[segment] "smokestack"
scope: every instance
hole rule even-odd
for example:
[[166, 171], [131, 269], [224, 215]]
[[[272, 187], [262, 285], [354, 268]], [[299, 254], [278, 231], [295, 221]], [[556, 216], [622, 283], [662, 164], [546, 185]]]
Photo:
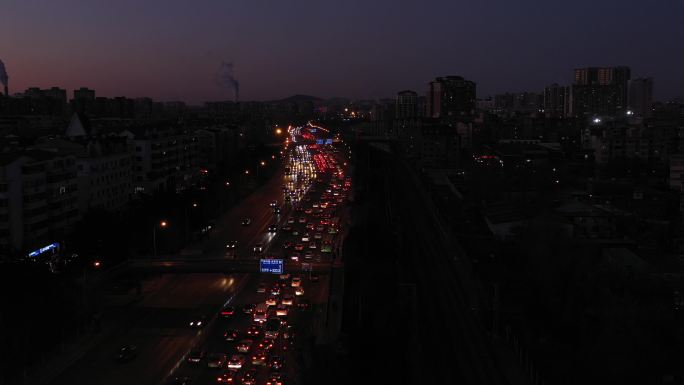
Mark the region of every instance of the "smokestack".
[[9, 97], [8, 88], [8, 81], [9, 77], [8, 77], [4, 63], [0, 59], [0, 82], [4, 87], [4, 94]]

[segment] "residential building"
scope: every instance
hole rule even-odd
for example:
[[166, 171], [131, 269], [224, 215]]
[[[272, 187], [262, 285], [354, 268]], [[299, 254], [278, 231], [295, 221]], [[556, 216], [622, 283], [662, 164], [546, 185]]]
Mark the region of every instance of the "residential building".
[[653, 78], [638, 78], [629, 80], [629, 109], [635, 116], [644, 117], [651, 117], [652, 113], [653, 97]]
[[418, 97], [416, 91], [406, 90], [398, 93], [396, 103], [396, 119], [407, 119], [414, 118], [418, 116], [418, 110], [417, 101]]
[[618, 115], [627, 111], [628, 107], [628, 83], [631, 77], [631, 71], [629, 67], [621, 66], [617, 67], [592, 67], [575, 69], [575, 77], [572, 89], [573, 112], [574, 116], [581, 117], [601, 116], [606, 115], [610, 116]]
[[77, 195], [76, 164], [74, 155], [56, 153], [39, 149], [33, 149], [14, 153], [3, 154], [0, 170], [0, 248], [5, 255], [24, 256], [27, 252], [61, 240], [70, 228], [79, 218], [77, 206]]
[[133, 185], [135, 193], [152, 194], [159, 191], [180, 191], [195, 183], [199, 175], [199, 149], [197, 135], [176, 127], [152, 126], [132, 128], [122, 133], [134, 142], [134, 168], [133, 172], [134, 178]]
[[544, 88], [543, 107], [546, 116], [553, 117], [564, 117], [571, 116], [571, 91], [570, 87], [557, 85], [555, 83]]
[[476, 104], [476, 85], [473, 81], [467, 80], [459, 76], [447, 76], [445, 77], [439, 77], [429, 83], [429, 88], [427, 96], [427, 106], [428, 117], [446, 119], [472, 116], [475, 112]]

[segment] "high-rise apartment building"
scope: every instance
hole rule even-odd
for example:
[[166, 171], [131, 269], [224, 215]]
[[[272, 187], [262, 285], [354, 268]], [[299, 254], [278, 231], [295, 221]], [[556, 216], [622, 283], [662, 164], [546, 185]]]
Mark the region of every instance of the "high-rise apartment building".
[[471, 116], [475, 113], [476, 103], [476, 84], [459, 76], [448, 76], [446, 77], [439, 77], [429, 83], [429, 88], [427, 98], [427, 113], [428, 117], [445, 119]]
[[636, 116], [645, 117], [651, 117], [653, 98], [652, 100], [653, 88], [653, 78], [637, 78], [629, 81], [628, 91], [629, 90], [628, 102], [629, 108]]
[[397, 97], [396, 106], [396, 119], [403, 119], [414, 118], [418, 116], [418, 97], [416, 91], [406, 90], [398, 93]]
[[598, 115], [615, 115], [621, 113], [626, 112], [628, 108], [628, 85], [631, 75], [630, 67], [622, 66], [616, 67], [592, 67], [575, 69], [574, 80], [572, 88], [573, 115], [579, 117], [584, 117]]
[[543, 102], [544, 111], [547, 116], [556, 117], [563, 117], [570, 116], [571, 112], [571, 106], [570, 87], [565, 86], [561, 86], [557, 84], [553, 84], [544, 88]]

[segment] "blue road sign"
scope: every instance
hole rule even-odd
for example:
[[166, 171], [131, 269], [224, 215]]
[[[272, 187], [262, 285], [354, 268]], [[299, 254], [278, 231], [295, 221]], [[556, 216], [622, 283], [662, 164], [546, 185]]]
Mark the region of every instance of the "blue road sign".
[[283, 274], [283, 259], [260, 259], [260, 270], [262, 273]]

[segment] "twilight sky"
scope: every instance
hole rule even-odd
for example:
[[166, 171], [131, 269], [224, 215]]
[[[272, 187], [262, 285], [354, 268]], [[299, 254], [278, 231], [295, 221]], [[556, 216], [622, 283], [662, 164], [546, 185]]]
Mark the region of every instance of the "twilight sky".
[[191, 103], [232, 98], [233, 92], [217, 84], [215, 74], [223, 61], [234, 63], [234, 74], [241, 84], [241, 100], [269, 100], [297, 94], [359, 98], [392, 97], [398, 90], [411, 89], [424, 93], [428, 81], [437, 76], [460, 75], [477, 82], [478, 98], [505, 91], [538, 90], [551, 83], [570, 84], [573, 67], [625, 64], [632, 67], [632, 76], [653, 76], [656, 100], [684, 95], [684, 3], [680, 0], [581, 0], [560, 2], [545, 0], [292, 0], [286, 1], [238, 0], [3, 0], [0, 15], [0, 59], [6, 64], [12, 93], [33, 86], [59, 86], [70, 90], [82, 86], [96, 89], [99, 96], [148, 96], [160, 100], [184, 100]]

